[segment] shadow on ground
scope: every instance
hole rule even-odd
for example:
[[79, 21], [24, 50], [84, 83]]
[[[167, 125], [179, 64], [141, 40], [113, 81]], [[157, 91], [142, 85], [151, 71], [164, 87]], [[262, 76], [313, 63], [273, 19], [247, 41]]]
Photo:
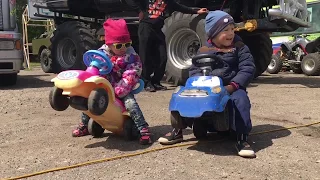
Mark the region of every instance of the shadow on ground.
[[[100, 138], [102, 141], [87, 145], [85, 148], [92, 148], [103, 147], [107, 149], [116, 149], [122, 151], [134, 151], [136, 150], [145, 149], [151, 146], [153, 144], [149, 145], [140, 145], [138, 139], [131, 141], [125, 141], [121, 136], [117, 136], [111, 133], [105, 133], [103, 137]], [[160, 125], [162, 126], [158, 126], [150, 127], [150, 131], [152, 132], [154, 142], [158, 140], [158, 138], [164, 135], [172, 130], [172, 129], [171, 125]], [[192, 130], [191, 129], [187, 129], [184, 133], [186, 135], [191, 134]]]
[[16, 90], [28, 88], [38, 88], [49, 87], [53, 87], [53, 83], [48, 80], [44, 80], [40, 78], [43, 77], [47, 77], [51, 75], [49, 74], [42, 74], [40, 75], [18, 75], [18, 79], [16, 85], [10, 86], [5, 86], [0, 83], [0, 90]]
[[[223, 156], [236, 156], [237, 154], [235, 147], [235, 142], [237, 141], [231, 139], [227, 137], [223, 137], [219, 136], [216, 134], [212, 134], [207, 140], [203, 141], [199, 141], [195, 145], [188, 147], [188, 149], [193, 150], [204, 152], [204, 153], [209, 154]], [[288, 130], [285, 130], [274, 132], [260, 134], [254, 135], [254, 133], [258, 132], [267, 131], [271, 130], [284, 128], [284, 127], [276, 125], [267, 124], [263, 125], [254, 126], [251, 134], [249, 138], [249, 142], [256, 153], [268, 147], [273, 145], [273, 139], [282, 138], [290, 135], [292, 133]]]
[[[233, 156], [237, 155], [234, 145], [235, 145], [235, 139], [231, 139], [228, 137], [224, 137], [213, 133], [208, 136], [207, 140], [201, 140], [197, 142], [193, 145], [187, 148], [190, 150], [194, 150], [203, 152], [207, 154], [217, 155], [224, 156]], [[278, 138], [282, 138], [290, 135], [292, 133], [288, 130], [285, 130], [260, 134], [254, 134], [258, 132], [263, 132], [277, 129], [281, 129], [285, 127], [276, 125], [266, 124], [264, 125], [259, 125], [254, 127], [252, 131], [252, 135], [250, 135], [249, 140], [250, 143], [255, 152], [258, 152], [268, 147], [273, 145], [273, 140]], [[112, 133], [105, 133], [103, 137], [101, 137], [102, 141], [87, 145], [85, 148], [92, 148], [103, 147], [107, 149], [116, 149], [122, 151], [133, 151], [137, 150], [146, 149], [152, 145], [139, 145], [138, 139], [133, 141], [125, 141], [122, 137], [113, 135]], [[154, 142], [161, 136], [162, 136], [171, 130], [171, 125], [163, 125], [161, 126], [157, 126], [150, 128], [154, 136]], [[187, 128], [184, 132], [185, 135], [192, 134], [192, 130]], [[190, 139], [185, 139], [185, 143], [189, 141], [196, 141], [195, 137]], [[106, 141], [104, 139], [107, 137]]]

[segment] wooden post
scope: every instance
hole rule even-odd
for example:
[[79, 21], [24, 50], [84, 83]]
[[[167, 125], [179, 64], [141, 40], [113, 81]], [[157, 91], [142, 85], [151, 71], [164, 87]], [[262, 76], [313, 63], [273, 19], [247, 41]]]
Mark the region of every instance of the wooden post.
[[28, 16], [28, 5], [27, 5], [22, 15], [22, 19], [23, 33], [23, 45], [24, 57], [24, 61], [26, 64], [28, 69], [30, 69], [30, 62], [29, 49], [28, 34], [28, 30], [27, 32], [28, 28], [27, 27], [29, 19]]

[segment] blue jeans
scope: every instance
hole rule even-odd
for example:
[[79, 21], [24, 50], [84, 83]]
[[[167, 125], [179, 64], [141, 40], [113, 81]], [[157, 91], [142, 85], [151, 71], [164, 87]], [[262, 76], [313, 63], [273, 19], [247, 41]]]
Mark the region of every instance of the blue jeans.
[[[131, 94], [129, 94], [121, 99], [121, 100], [124, 104], [126, 109], [129, 113], [131, 118], [134, 122], [139, 130], [141, 130], [144, 128], [149, 126], [147, 122], [146, 122], [142, 112], [138, 104], [135, 99], [133, 94], [129, 93]], [[89, 116], [83, 113], [81, 115], [81, 121], [84, 125], [88, 125], [89, 120], [90, 118]]]

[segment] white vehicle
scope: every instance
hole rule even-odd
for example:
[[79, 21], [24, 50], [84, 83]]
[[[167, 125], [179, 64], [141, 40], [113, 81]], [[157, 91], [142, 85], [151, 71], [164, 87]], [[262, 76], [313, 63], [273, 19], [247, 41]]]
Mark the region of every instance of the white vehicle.
[[1, 0], [0, 3], [0, 84], [5, 85], [12, 85], [16, 84], [17, 80], [17, 75], [20, 71], [23, 60], [22, 47], [21, 39], [21, 35], [18, 31], [15, 12], [16, 1], [10, 0]]

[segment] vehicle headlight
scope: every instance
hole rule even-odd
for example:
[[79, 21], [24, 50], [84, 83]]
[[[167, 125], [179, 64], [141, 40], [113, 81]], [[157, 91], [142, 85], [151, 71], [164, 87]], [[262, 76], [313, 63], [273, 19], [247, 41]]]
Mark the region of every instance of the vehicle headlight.
[[221, 87], [217, 86], [218, 87], [213, 87], [211, 90], [212, 93], [216, 93], [216, 94], [221, 92]]
[[179, 87], [176, 87], [173, 93], [175, 93], [179, 92], [179, 91], [181, 88], [181, 86], [177, 86]]

